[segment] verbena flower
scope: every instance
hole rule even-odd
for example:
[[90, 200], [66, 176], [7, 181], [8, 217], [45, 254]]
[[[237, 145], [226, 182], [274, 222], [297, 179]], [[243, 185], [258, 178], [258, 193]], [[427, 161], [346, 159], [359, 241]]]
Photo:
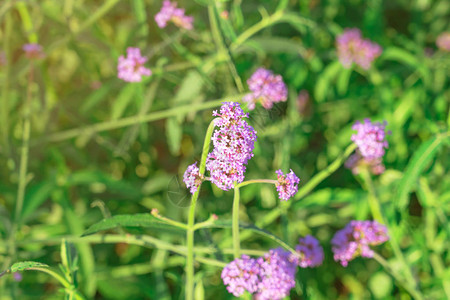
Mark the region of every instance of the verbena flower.
[[149, 76], [152, 74], [151, 70], [142, 65], [147, 61], [147, 57], [142, 56], [139, 48], [129, 47], [127, 49], [127, 57], [120, 56], [118, 60], [118, 78], [128, 82], [139, 82], [142, 80], [142, 76]]
[[446, 52], [450, 51], [450, 32], [444, 32], [440, 34], [437, 39], [436, 42], [437, 47], [441, 49], [441, 50], [448, 51]]
[[221, 276], [223, 282], [227, 287], [228, 292], [232, 293], [234, 296], [239, 297], [246, 291], [253, 293], [257, 291], [260, 280], [259, 276], [260, 272], [260, 266], [256, 259], [251, 258], [245, 255], [242, 255], [241, 258], [236, 259], [226, 265], [222, 271]]
[[352, 221], [347, 224], [345, 228], [336, 232], [331, 242], [335, 261], [339, 261], [345, 268], [351, 260], [358, 256], [369, 257], [373, 257], [374, 251], [368, 246], [380, 245], [389, 239], [387, 232], [387, 228], [375, 221]]
[[278, 182], [277, 182], [276, 186], [279, 196], [280, 199], [286, 201], [288, 200], [296, 194], [298, 190], [298, 185], [300, 181], [300, 180], [291, 169], [290, 172], [285, 175], [283, 173], [280, 169], [276, 171], [277, 177]]
[[378, 44], [374, 43], [369, 40], [362, 38], [360, 29], [355, 28], [351, 28], [349, 29], [345, 29], [343, 33], [338, 36], [336, 41], [337, 47], [338, 56], [340, 61], [345, 68], [350, 68], [354, 62], [355, 63], [364, 69], [369, 69], [372, 63], [375, 59], [381, 55], [382, 49]]
[[161, 9], [155, 16], [155, 20], [157, 24], [160, 28], [165, 28], [170, 20], [178, 27], [188, 29], [186, 30], [191, 30], [193, 27], [192, 22], [193, 24], [193, 17], [185, 15], [185, 10], [177, 7], [177, 3], [169, 1], [170, 0], [165, 0]]
[[45, 57], [42, 46], [36, 43], [31, 43], [27, 44], [24, 44], [22, 48], [25, 53], [25, 56], [29, 59], [41, 59]]
[[212, 139], [214, 147], [213, 151], [209, 153], [206, 164], [206, 168], [210, 173], [211, 181], [224, 191], [233, 188], [235, 180], [238, 184], [244, 180], [245, 166], [249, 159], [253, 157], [254, 143], [256, 139], [256, 131], [248, 124], [244, 118], [248, 118], [248, 114], [244, 113], [239, 104], [234, 102], [225, 102], [220, 109], [220, 112], [214, 111], [212, 116], [218, 116], [215, 125], [219, 127], [214, 133]]
[[296, 251], [299, 255], [299, 257], [293, 257], [292, 260], [296, 262], [300, 267], [304, 268], [311, 267], [315, 267], [321, 265], [324, 259], [324, 254], [323, 249], [318, 240], [310, 235], [308, 235], [303, 238], [299, 238], [299, 244], [295, 247]]
[[361, 170], [361, 168], [368, 168], [371, 173], [375, 175], [379, 175], [383, 173], [385, 171], [385, 167], [383, 163], [381, 158], [377, 158], [367, 159], [361, 156], [361, 155], [358, 150], [357, 152], [351, 155], [347, 160], [344, 165], [347, 168], [351, 170], [354, 175], [359, 174]]
[[197, 162], [195, 162], [195, 163], [188, 166], [184, 174], [183, 179], [183, 180], [187, 187], [193, 195], [196, 191], [197, 191], [198, 187], [201, 183], [203, 179], [203, 175], [199, 174], [199, 169], [197, 166]]
[[255, 297], [255, 299], [262, 300], [277, 300], [282, 299], [290, 294], [290, 290], [295, 286], [295, 276], [297, 269], [297, 265], [290, 260], [291, 253], [280, 248], [271, 250], [262, 257], [258, 258], [258, 262], [260, 266], [260, 275], [261, 279], [259, 283], [259, 287]]
[[381, 158], [385, 153], [385, 148], [388, 148], [388, 143], [386, 140], [386, 134], [390, 134], [385, 129], [387, 122], [385, 121], [382, 123], [372, 123], [369, 119], [365, 119], [363, 123], [357, 121], [352, 127], [352, 129], [357, 131], [357, 133], [352, 135], [351, 139], [356, 144], [361, 155], [366, 159], [374, 159]]
[[283, 102], [287, 100], [287, 88], [281, 76], [282, 75], [275, 75], [272, 71], [262, 68], [258, 68], [253, 74], [247, 81], [247, 83], [251, 92], [245, 96], [244, 95], [243, 101], [247, 103], [249, 110], [254, 110], [256, 102], [260, 102], [264, 108], [268, 109], [272, 108], [273, 104], [277, 102]]

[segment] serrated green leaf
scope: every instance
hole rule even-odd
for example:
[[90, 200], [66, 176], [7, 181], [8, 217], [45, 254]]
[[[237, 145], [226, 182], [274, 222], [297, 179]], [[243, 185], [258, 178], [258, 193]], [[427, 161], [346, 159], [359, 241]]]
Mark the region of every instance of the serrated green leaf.
[[406, 208], [409, 202], [408, 196], [415, 187], [417, 183], [419, 177], [422, 172], [437, 152], [437, 151], [446, 139], [449, 139], [449, 133], [446, 134], [438, 135], [423, 143], [414, 154], [408, 164], [404, 173], [404, 175], [399, 184], [396, 196], [397, 206], [401, 212]]
[[82, 236], [86, 236], [92, 234], [102, 231], [111, 229], [119, 227], [128, 227], [151, 228], [163, 229], [176, 230], [180, 230], [179, 228], [168, 224], [163, 222], [157, 218], [150, 214], [136, 214], [134, 215], [116, 215], [111, 218], [105, 219], [95, 224], [90, 227], [84, 232]]
[[15, 272], [33, 269], [34, 268], [48, 268], [49, 266], [45, 264], [39, 262], [29, 261], [23, 261], [25, 262], [20, 262], [13, 264], [10, 268], [10, 272], [14, 273]]

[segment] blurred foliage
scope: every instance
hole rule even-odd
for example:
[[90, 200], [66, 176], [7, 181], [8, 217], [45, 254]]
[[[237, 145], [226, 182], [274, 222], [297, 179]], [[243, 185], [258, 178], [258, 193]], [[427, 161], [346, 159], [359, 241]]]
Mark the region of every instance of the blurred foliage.
[[[448, 219], [450, 212], [449, 140], [444, 134], [450, 125], [449, 54], [436, 49], [435, 40], [440, 33], [449, 29], [450, 2], [445, 0], [383, 0], [225, 1], [177, 1], [195, 19], [193, 31], [180, 31], [173, 26], [159, 29], [153, 19], [162, 1], [142, 0], [123, 1], [115, 0], [96, 1], [6, 0], [0, 3], [0, 43], [9, 62], [0, 68], [1, 103], [0, 204], [0, 261], [5, 269], [9, 267], [8, 238], [12, 227], [19, 180], [24, 115], [30, 115], [31, 136], [21, 228], [17, 234], [17, 259], [38, 261], [53, 266], [61, 263], [59, 246], [62, 236], [78, 237], [91, 225], [113, 215], [148, 213], [154, 207], [165, 216], [185, 223], [189, 204], [189, 194], [181, 180], [186, 167], [200, 157], [205, 132], [218, 103], [200, 109], [212, 99], [238, 99], [247, 87], [245, 82], [257, 67], [264, 66], [283, 76], [290, 90], [289, 102], [276, 105], [270, 112], [259, 108], [251, 112], [251, 123], [259, 133], [253, 158], [249, 163], [245, 178], [275, 178], [274, 170], [292, 168], [304, 184], [333, 161], [350, 143], [352, 122], [363, 119], [388, 120], [390, 146], [385, 157], [386, 172], [374, 179], [376, 191], [414, 276], [427, 299], [445, 299], [450, 297], [450, 230]], [[325, 262], [320, 268], [299, 270], [298, 283], [291, 295], [292, 299], [409, 299], [406, 291], [374, 260], [357, 258], [345, 269], [332, 260], [331, 236], [351, 219], [371, 219], [366, 194], [360, 179], [342, 166], [302, 199], [264, 228], [293, 246], [301, 235], [316, 235], [325, 249]], [[185, 257], [171, 251], [126, 244], [74, 243], [78, 254], [78, 278], [80, 290], [90, 299], [183, 299]], [[335, 38], [345, 27], [359, 27], [364, 35], [383, 46], [383, 53], [370, 70], [343, 69], [336, 57]], [[58, 285], [44, 274], [30, 271], [17, 283], [10, 276], [0, 279], [0, 299], [61, 299]], [[258, 224], [275, 208], [283, 209], [272, 186], [251, 185], [241, 189], [241, 221]], [[130, 46], [140, 47], [154, 75], [137, 84], [125, 83], [116, 77], [117, 58]], [[232, 194], [204, 183], [197, 208], [197, 221], [206, 220], [213, 213], [223, 220], [231, 219]], [[198, 264], [196, 268], [196, 299], [231, 299], [220, 279], [220, 267]], [[201, 229], [195, 235], [196, 247], [231, 248], [231, 229]], [[184, 245], [184, 236], [152, 228], [126, 228], [127, 232], [154, 236], [165, 242]], [[21, 47], [29, 41], [42, 44], [47, 57], [32, 66], [24, 57]], [[261, 235], [248, 234], [241, 244], [243, 249], [267, 250], [278, 245]], [[296, 101], [299, 90], [308, 90], [312, 98], [306, 113], [299, 113]], [[170, 114], [144, 122], [122, 121], [171, 109]], [[376, 248], [395, 269], [398, 264], [389, 245]], [[210, 257], [228, 262], [232, 255], [218, 252]], [[34, 81], [28, 86], [29, 68], [33, 68]], [[29, 107], [25, 103], [28, 88], [32, 96]]]

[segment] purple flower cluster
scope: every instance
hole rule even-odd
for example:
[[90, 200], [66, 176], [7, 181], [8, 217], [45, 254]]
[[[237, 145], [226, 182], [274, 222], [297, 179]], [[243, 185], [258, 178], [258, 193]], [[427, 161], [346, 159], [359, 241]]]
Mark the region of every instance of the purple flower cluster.
[[188, 29], [186, 30], [191, 30], [193, 27], [192, 22], [193, 24], [193, 17], [185, 15], [185, 10], [177, 7], [177, 3], [169, 1], [170, 0], [165, 0], [161, 9], [155, 16], [155, 20], [157, 24], [160, 28], [165, 28], [170, 20], [178, 27]]
[[188, 188], [189, 188], [191, 193], [194, 194], [197, 190], [203, 179], [203, 176], [199, 173], [199, 169], [197, 166], [197, 162], [194, 162], [196, 163], [190, 165], [186, 170], [183, 177], [183, 180], [187, 187]]
[[441, 49], [442, 50], [449, 52], [450, 50], [450, 32], [444, 32], [440, 34], [437, 39], [436, 42], [437, 47]]
[[324, 259], [324, 254], [323, 249], [318, 240], [310, 235], [308, 235], [303, 238], [299, 238], [299, 243], [296, 247], [296, 251], [300, 256], [297, 258], [292, 258], [300, 267], [304, 268], [311, 267], [315, 267], [321, 265]]
[[295, 285], [296, 264], [292, 262], [290, 252], [279, 248], [271, 250], [263, 256], [256, 259], [250, 258], [244, 254], [240, 259], [236, 259], [225, 266], [222, 272], [221, 277], [229, 292], [238, 297], [242, 295], [245, 291], [255, 295], [255, 299], [262, 300], [279, 300], [289, 295], [290, 291]]
[[349, 157], [345, 163], [345, 167], [351, 170], [353, 174], [358, 175], [356, 174], [360, 174], [361, 168], [368, 168], [371, 173], [375, 175], [379, 175], [383, 173], [385, 171], [385, 167], [383, 163], [381, 158], [375, 158], [369, 159], [362, 157], [360, 153], [356, 152]]
[[298, 190], [298, 185], [300, 181], [300, 180], [291, 169], [290, 172], [285, 175], [283, 173], [280, 169], [276, 171], [277, 177], [278, 182], [277, 182], [276, 186], [279, 196], [280, 199], [286, 201], [288, 200], [296, 194]]
[[244, 95], [243, 101], [248, 103], [248, 109], [253, 110], [257, 102], [261, 102], [262, 106], [266, 109], [272, 108], [273, 104], [277, 102], [283, 102], [287, 100], [287, 88], [281, 76], [282, 75], [275, 75], [272, 71], [262, 68], [258, 68], [254, 73], [247, 82], [248, 85], [251, 92], [245, 96]]
[[373, 257], [374, 252], [370, 248], [369, 246], [380, 245], [389, 239], [386, 227], [375, 221], [352, 221], [346, 225], [346, 227], [336, 233], [332, 239], [332, 249], [335, 261], [339, 261], [345, 268], [347, 266], [349, 261], [360, 255], [364, 257]]
[[22, 48], [25, 53], [25, 56], [29, 59], [41, 59], [45, 57], [42, 46], [36, 43], [31, 43], [27, 44], [24, 44]]
[[362, 38], [361, 31], [356, 28], [351, 28], [349, 29], [345, 29], [343, 33], [337, 37], [336, 44], [337, 42], [337, 50], [339, 59], [342, 64], [345, 68], [350, 68], [354, 62], [355, 63], [364, 69], [369, 69], [374, 59], [381, 55], [382, 49], [378, 44], [374, 43], [369, 40]]
[[214, 147], [213, 151], [209, 153], [206, 164], [206, 168], [210, 173], [211, 181], [224, 191], [233, 188], [235, 181], [239, 183], [244, 180], [245, 166], [249, 159], [253, 157], [254, 143], [256, 139], [256, 131], [248, 124], [244, 118], [248, 118], [248, 114], [244, 113], [239, 104], [234, 102], [224, 102], [220, 109], [220, 113], [214, 110], [213, 116], [218, 116], [215, 125], [220, 128], [214, 132], [212, 139]]
[[363, 123], [358, 121], [351, 127], [358, 132], [351, 137], [353, 142], [357, 145], [360, 153], [364, 158], [369, 159], [374, 159], [381, 158], [385, 153], [385, 148], [388, 148], [388, 143], [386, 140], [386, 134], [390, 134], [385, 129], [387, 122], [381, 123], [372, 123], [369, 119], [365, 119]]
[[150, 76], [152, 73], [150, 69], [144, 67], [143, 64], [147, 61], [147, 57], [141, 56], [140, 48], [127, 47], [127, 57], [120, 56], [118, 60], [118, 78], [128, 82], [139, 82], [142, 80], [142, 76]]
[[246, 291], [253, 293], [257, 291], [260, 279], [259, 277], [260, 271], [260, 266], [256, 259], [251, 258], [243, 254], [242, 257], [234, 260], [224, 267], [222, 271], [221, 276], [223, 283], [227, 286], [227, 290], [235, 296], [238, 297], [242, 295]]

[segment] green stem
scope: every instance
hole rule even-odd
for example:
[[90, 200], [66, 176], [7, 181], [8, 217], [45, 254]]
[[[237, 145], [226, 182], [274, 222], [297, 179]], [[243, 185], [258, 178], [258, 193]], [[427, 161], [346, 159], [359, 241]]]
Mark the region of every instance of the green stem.
[[366, 187], [366, 188], [369, 193], [369, 195], [368, 199], [373, 218], [378, 222], [382, 224], [386, 224], [385, 220], [384, 220], [381, 208], [381, 205], [376, 194], [376, 193], [371, 176], [368, 169], [363, 167], [360, 173], [360, 174]]
[[[192, 195], [188, 218], [188, 224], [186, 236], [187, 249], [186, 268], [186, 276], [185, 299], [188, 300], [193, 300], [194, 294], [194, 240], [195, 212], [196, 204], [201, 187], [201, 183], [198, 187], [196, 192]], [[204, 142], [200, 164], [199, 168], [199, 172], [200, 176], [204, 175], [206, 167], [206, 161], [210, 146], [211, 138], [214, 130], [215, 124], [216, 119], [211, 121], [208, 127]]]
[[[369, 203], [372, 214], [374, 219], [378, 222], [386, 225], [389, 232], [392, 232], [392, 229], [388, 222], [386, 222], [382, 213], [380, 202], [375, 190], [371, 177], [367, 169], [363, 169], [361, 173], [365, 186], [369, 193]], [[423, 299], [419, 292], [415, 290], [417, 283], [415, 279], [408, 263], [406, 260], [395, 236], [392, 234], [390, 237], [389, 242], [391, 245], [395, 255], [400, 262], [403, 268], [406, 278], [408, 285], [414, 287], [415, 294], [417, 294], [421, 297], [418, 298], [412, 294], [411, 295], [416, 299]]]
[[235, 185], [234, 190], [234, 196], [232, 214], [232, 233], [234, 254], [234, 258], [236, 259], [240, 257], [240, 247], [239, 226], [239, 211], [240, 193], [239, 188], [236, 182], [233, 184]]
[[376, 261], [382, 265], [385, 270], [393, 276], [396, 281], [402, 285], [405, 289], [414, 299], [419, 300], [420, 300], [424, 299], [422, 295], [417, 291], [415, 287], [410, 285], [410, 283], [404, 281], [401, 277], [389, 264], [383, 257], [376, 253], [375, 252], [373, 257]]
[[277, 11], [277, 12], [270, 16], [271, 17], [264, 18], [259, 22], [249, 28], [240, 35], [237, 38], [230, 46], [230, 50], [233, 51], [235, 50], [247, 40], [259, 31], [274, 24], [278, 22], [282, 19], [283, 15], [283, 11]]
[[262, 183], [277, 184], [277, 180], [265, 179], [256, 179], [252, 180], [244, 181], [237, 185], [236, 187], [240, 188], [247, 185], [255, 183]]
[[113, 121], [109, 121], [96, 124], [79, 128], [72, 129], [47, 135], [36, 142], [37, 143], [44, 142], [58, 142], [77, 137], [81, 135], [91, 135], [95, 133], [126, 127], [136, 124], [150, 122], [174, 116], [177, 116], [187, 114], [191, 112], [198, 111], [219, 106], [225, 101], [240, 101], [243, 95], [239, 94], [240, 95], [228, 96], [225, 98], [210, 101], [203, 103], [180, 106], [170, 109], [151, 113], [144, 115], [137, 115]]
[[[8, 156], [10, 152], [9, 145], [9, 105], [10, 101], [9, 96], [10, 75], [10, 71], [11, 57], [9, 47], [10, 49], [10, 41], [13, 23], [12, 18], [13, 11], [7, 11], [5, 17], [3, 35], [3, 50], [5, 55], [6, 61], [5, 65], [2, 67], [4, 76], [2, 79], [3, 83], [2, 88], [1, 119], [2, 125], [0, 129], [2, 132], [2, 140], [5, 151], [4, 151]], [[12, 1], [9, 2], [12, 3]]]

